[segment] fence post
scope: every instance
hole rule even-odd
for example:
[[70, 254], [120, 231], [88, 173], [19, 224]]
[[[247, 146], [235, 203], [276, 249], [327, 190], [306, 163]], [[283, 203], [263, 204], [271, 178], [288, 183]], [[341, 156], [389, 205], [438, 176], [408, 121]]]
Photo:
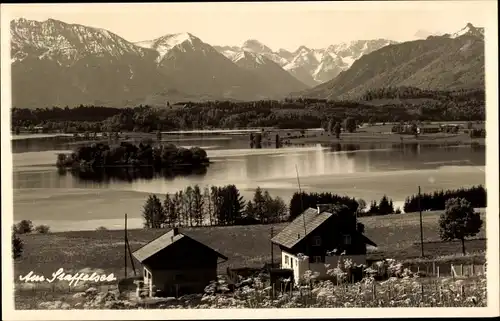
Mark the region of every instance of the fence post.
[[460, 271], [460, 273], [461, 271], [460, 276], [464, 276], [463, 265], [462, 263], [460, 266], [461, 267]]
[[437, 276], [439, 279], [440, 275], [440, 268], [438, 264], [437, 269]]
[[471, 272], [472, 276], [475, 276], [475, 268], [473, 267], [475, 267], [473, 263], [471, 266], [472, 272], [471, 270], [472, 274]]

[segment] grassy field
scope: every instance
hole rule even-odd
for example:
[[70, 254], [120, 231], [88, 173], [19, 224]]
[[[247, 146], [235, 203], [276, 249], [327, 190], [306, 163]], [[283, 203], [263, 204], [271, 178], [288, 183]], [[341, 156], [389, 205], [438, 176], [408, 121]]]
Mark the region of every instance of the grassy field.
[[[25, 245], [24, 253], [20, 259], [16, 260], [14, 269], [16, 277], [33, 271], [38, 274], [49, 275], [62, 267], [68, 272], [76, 272], [83, 269], [100, 270], [107, 274], [112, 273], [120, 277], [124, 275], [124, 232], [119, 230], [103, 231], [82, 231], [21, 235]], [[260, 266], [270, 261], [271, 254], [270, 233], [271, 225], [254, 225], [252, 226], [187, 228], [183, 230], [190, 235], [223, 253], [230, 259], [220, 265], [219, 270], [222, 274], [227, 267]], [[418, 259], [420, 255], [420, 233], [418, 213], [360, 218], [366, 228], [365, 234], [377, 244], [378, 248], [370, 256], [393, 258], [401, 260], [409, 260]], [[433, 257], [450, 256], [451, 262], [460, 258], [461, 247], [460, 242], [439, 242], [437, 221], [441, 212], [423, 212], [423, 227], [425, 243], [424, 248], [426, 256]], [[128, 232], [132, 252], [165, 232], [165, 230], [148, 230], [136, 229]], [[477, 253], [485, 250], [485, 226], [475, 240], [467, 240], [465, 249], [477, 257]], [[275, 234], [284, 228], [285, 224], [274, 225]], [[278, 260], [281, 251], [274, 246], [274, 259]], [[133, 275], [129, 261], [129, 275]], [[484, 254], [473, 260], [481, 260]], [[483, 219], [485, 219], [484, 210], [481, 210]], [[135, 263], [136, 268], [140, 266], [138, 262]]]

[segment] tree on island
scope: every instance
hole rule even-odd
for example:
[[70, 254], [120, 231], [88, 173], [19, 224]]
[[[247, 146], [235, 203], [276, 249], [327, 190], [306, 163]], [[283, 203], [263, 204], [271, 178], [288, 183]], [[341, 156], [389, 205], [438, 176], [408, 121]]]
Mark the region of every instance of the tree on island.
[[82, 146], [76, 149], [74, 153], [68, 155], [62, 154], [58, 154], [56, 165], [60, 167], [89, 168], [101, 168], [121, 166], [135, 167], [140, 166], [147, 166], [157, 168], [155, 169], [186, 167], [196, 168], [208, 165], [209, 161], [206, 151], [198, 147], [193, 147], [188, 149], [171, 144], [152, 146], [152, 140], [145, 140], [137, 145], [127, 142], [122, 142], [118, 145], [111, 146], [103, 143], [94, 143], [90, 145]]
[[344, 126], [345, 130], [351, 133], [355, 132], [356, 130], [356, 123], [355, 119], [351, 117], [347, 117], [344, 122]]
[[336, 122], [334, 127], [333, 130], [337, 139], [340, 139], [341, 130], [341, 126], [339, 122]]
[[333, 120], [331, 119], [330, 118], [327, 124], [327, 131], [328, 135], [331, 135], [333, 131], [334, 123], [333, 125]]
[[262, 133], [256, 133], [253, 138], [254, 140], [254, 144], [255, 148], [259, 149], [262, 148]]
[[466, 256], [465, 243], [465, 238], [474, 236], [479, 233], [483, 223], [479, 213], [475, 212], [470, 202], [463, 198], [451, 198], [446, 201], [446, 209], [441, 215], [439, 221], [439, 233], [442, 240], [447, 241], [455, 240], [456, 239], [461, 241], [462, 245], [462, 254]]

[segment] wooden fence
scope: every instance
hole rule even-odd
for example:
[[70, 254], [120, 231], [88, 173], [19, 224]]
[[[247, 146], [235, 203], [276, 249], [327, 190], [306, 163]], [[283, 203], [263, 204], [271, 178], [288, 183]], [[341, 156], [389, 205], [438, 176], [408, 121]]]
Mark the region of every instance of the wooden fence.
[[430, 262], [430, 263], [413, 266], [409, 268], [414, 272], [420, 273], [426, 276], [437, 277], [443, 277], [447, 276], [458, 277], [468, 277], [486, 275], [486, 264], [441, 264], [434, 262]]

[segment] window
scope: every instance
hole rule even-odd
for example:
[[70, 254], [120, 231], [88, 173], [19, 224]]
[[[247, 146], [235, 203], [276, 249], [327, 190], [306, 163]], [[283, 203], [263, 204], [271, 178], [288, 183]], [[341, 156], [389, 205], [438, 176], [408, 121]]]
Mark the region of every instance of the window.
[[177, 281], [185, 281], [185, 276], [182, 274], [177, 274], [175, 275], [174, 276], [174, 280]]
[[321, 263], [322, 261], [322, 257], [320, 256], [313, 256], [312, 261], [312, 263]]
[[349, 235], [344, 235], [343, 241], [345, 245], [350, 245], [351, 243], [351, 236]]
[[313, 246], [321, 246], [321, 237], [319, 236], [315, 236], [313, 239]]
[[147, 278], [148, 278], [148, 272], [144, 267], [144, 277]]
[[289, 263], [289, 256], [287, 255], [285, 255], [285, 264], [288, 265]]
[[290, 260], [290, 265], [293, 270], [293, 259]]

